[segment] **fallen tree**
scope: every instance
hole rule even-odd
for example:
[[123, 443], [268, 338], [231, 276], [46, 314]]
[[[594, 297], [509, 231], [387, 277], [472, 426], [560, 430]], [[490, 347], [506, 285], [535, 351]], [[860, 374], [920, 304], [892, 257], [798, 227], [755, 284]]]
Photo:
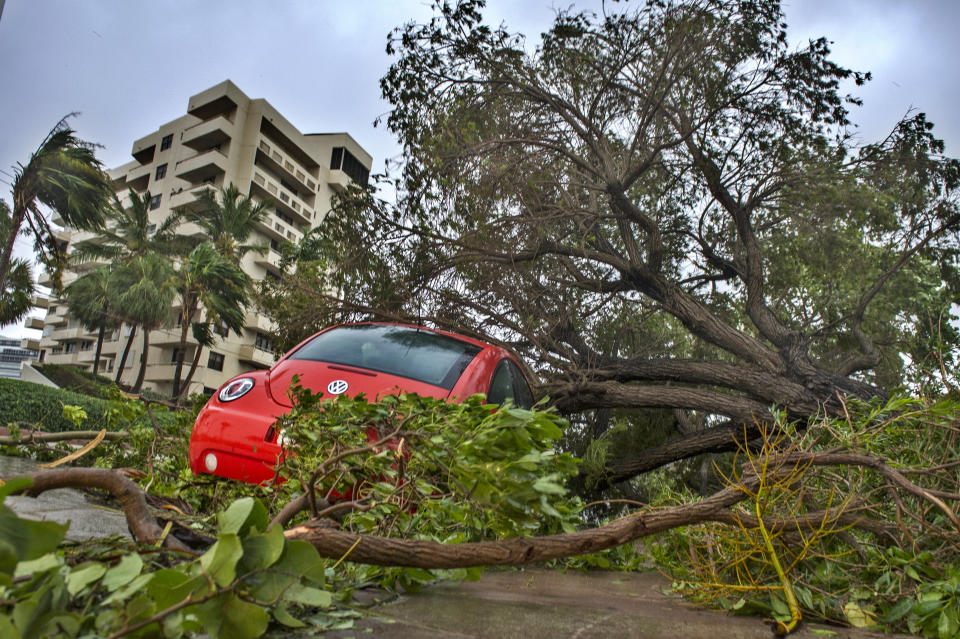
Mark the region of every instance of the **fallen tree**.
[[[393, 107], [384, 120], [403, 146], [400, 174], [390, 184], [398, 201], [384, 202], [357, 190], [288, 256], [298, 266], [278, 282], [265, 282], [264, 304], [279, 326], [279, 343], [290, 346], [321, 327], [346, 320], [376, 318], [426, 322], [511, 346], [529, 364], [540, 393], [574, 419], [588, 419], [592, 411], [614, 409], [622, 422], [637, 408], [678, 409], [704, 429], [677, 433], [676, 442], [635, 460], [615, 460], [609, 475], [620, 480], [679, 459], [732, 447], [730, 433], [756, 436], [758, 423], [771, 423], [773, 405], [802, 422], [817, 414], [841, 415], [844, 398], [882, 398], [906, 379], [940, 389], [953, 383], [957, 278], [959, 163], [948, 157], [922, 112], [909, 114], [880, 142], [861, 145], [852, 134], [854, 96], [843, 94], [844, 83], [863, 84], [870, 76], [834, 64], [825, 38], [791, 50], [779, 2], [702, 0], [604, 4], [603, 14], [563, 10], [538, 41], [484, 23], [482, 1], [438, 5], [432, 21], [399, 27], [387, 45], [395, 60], [380, 86]], [[636, 419], [631, 424], [642, 436], [652, 425]]]

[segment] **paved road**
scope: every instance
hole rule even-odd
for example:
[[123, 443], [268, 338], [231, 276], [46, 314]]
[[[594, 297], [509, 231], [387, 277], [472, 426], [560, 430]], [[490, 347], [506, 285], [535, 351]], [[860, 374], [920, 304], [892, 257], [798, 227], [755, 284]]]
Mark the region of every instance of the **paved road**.
[[[433, 637], [440, 639], [565, 639], [601, 637], [605, 639], [631, 638], [640, 639], [770, 639], [775, 635], [762, 619], [734, 616], [698, 608], [663, 593], [670, 584], [657, 572], [627, 573], [604, 572], [566, 573], [536, 568], [521, 571], [490, 571], [478, 582], [444, 583], [427, 588], [415, 595], [402, 595], [391, 602], [374, 608], [350, 630], [324, 633], [326, 638], [339, 638], [371, 636], [386, 639]], [[831, 636], [840, 639], [893, 639], [894, 635], [817, 625], [804, 625], [790, 637], [809, 639]]]
[[[3, 502], [20, 516], [29, 519], [51, 521], [61, 523], [70, 522], [67, 539], [73, 541], [83, 541], [117, 535], [130, 536], [125, 517], [121, 512], [90, 503], [81, 492], [71, 489], [58, 489], [45, 492], [36, 498], [20, 496], [8, 497]], [[35, 471], [35, 461], [20, 458], [0, 456], [0, 478]]]

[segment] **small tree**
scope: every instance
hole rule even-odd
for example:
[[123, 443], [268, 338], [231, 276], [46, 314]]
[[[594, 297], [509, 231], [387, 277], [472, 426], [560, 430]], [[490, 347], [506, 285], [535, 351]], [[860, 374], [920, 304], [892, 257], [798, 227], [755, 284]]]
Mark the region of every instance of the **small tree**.
[[[115, 297], [118, 308], [123, 309], [123, 317], [143, 328], [143, 338], [139, 372], [132, 389], [133, 393], [139, 393], [142, 387], [146, 370], [150, 345], [148, 336], [152, 330], [160, 327], [169, 316], [172, 301], [176, 293], [173, 276], [173, 269], [167, 260], [156, 254], [149, 253], [145, 255], [128, 260], [117, 267], [115, 274], [110, 281], [111, 293]], [[132, 332], [125, 353], [125, 356], [133, 337]]]
[[117, 329], [122, 325], [110, 281], [114, 269], [110, 266], [104, 265], [82, 275], [66, 287], [65, 292], [70, 314], [82, 322], [86, 330], [98, 332], [93, 370], [94, 375], [98, 373], [105, 331]]
[[[187, 388], [181, 389], [181, 379], [189, 327], [194, 323], [207, 324], [211, 322], [225, 326], [238, 334], [242, 333], [243, 318], [250, 278], [237, 266], [219, 253], [211, 242], [205, 242], [198, 246], [180, 263], [175, 275], [176, 287], [181, 300], [180, 327], [180, 339], [173, 382], [173, 400], [178, 399]], [[189, 376], [192, 377], [200, 351], [205, 344], [199, 341]], [[204, 319], [197, 323], [197, 313], [204, 313]]]

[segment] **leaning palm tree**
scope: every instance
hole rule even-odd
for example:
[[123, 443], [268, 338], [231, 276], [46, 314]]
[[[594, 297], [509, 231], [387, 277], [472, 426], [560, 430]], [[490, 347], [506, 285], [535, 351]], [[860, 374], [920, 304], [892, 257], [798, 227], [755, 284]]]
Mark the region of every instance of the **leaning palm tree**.
[[199, 225], [213, 244], [219, 253], [237, 265], [248, 252], [263, 254], [269, 247], [262, 243], [252, 244], [247, 242], [257, 225], [265, 220], [269, 212], [270, 200], [259, 202], [244, 194], [232, 183], [218, 191], [206, 189], [198, 196], [196, 209], [184, 211], [184, 218]]
[[[29, 263], [25, 260], [19, 259], [13, 259], [10, 263], [7, 276], [0, 291], [0, 324], [18, 322], [23, 319], [32, 307], [32, 297], [34, 290], [32, 275]], [[0, 199], [0, 237], [6, 237], [11, 223], [11, 213], [8, 205]]]
[[[125, 319], [143, 328], [143, 345], [138, 376], [132, 389], [132, 393], [139, 393], [144, 380], [150, 347], [149, 336], [151, 331], [160, 327], [169, 316], [170, 308], [176, 292], [174, 285], [172, 265], [163, 257], [153, 252], [146, 255], [132, 258], [119, 265], [110, 281], [111, 291]], [[120, 364], [124, 364], [133, 336], [132, 333]]]
[[102, 228], [104, 222], [103, 209], [112, 191], [109, 179], [102, 170], [100, 162], [95, 158], [93, 145], [77, 138], [67, 124], [70, 114], [57, 123], [25, 164], [15, 166], [12, 188], [13, 209], [11, 219], [0, 250], [0, 283], [5, 289], [10, 271], [13, 246], [24, 225], [32, 235], [40, 258], [51, 270], [57, 283], [65, 256], [63, 247], [55, 240], [52, 228], [40, 208], [41, 204], [50, 208], [69, 226], [80, 229], [95, 230]]
[[103, 265], [82, 275], [65, 288], [66, 299], [70, 314], [82, 322], [86, 330], [98, 332], [93, 370], [94, 375], [98, 374], [103, 341], [106, 330], [118, 329], [122, 324], [110, 282], [114, 269], [109, 265]]
[[[239, 334], [242, 330], [244, 309], [246, 305], [249, 277], [241, 269], [219, 253], [212, 243], [205, 242], [195, 248], [180, 264], [175, 276], [176, 285], [181, 299], [181, 333], [174, 374], [172, 399], [177, 400], [183, 393], [180, 385], [186, 348], [188, 327], [194, 323], [223, 325]], [[191, 380], [198, 362], [200, 351], [205, 344], [199, 340], [190, 373]], [[206, 313], [204, 319], [198, 322], [196, 316], [202, 312]]]

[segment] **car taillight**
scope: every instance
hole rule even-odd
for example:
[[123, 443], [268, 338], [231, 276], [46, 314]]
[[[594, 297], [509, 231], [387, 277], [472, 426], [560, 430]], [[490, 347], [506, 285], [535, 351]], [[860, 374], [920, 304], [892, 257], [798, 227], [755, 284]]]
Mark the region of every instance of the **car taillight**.
[[221, 402], [231, 402], [241, 397], [250, 391], [254, 385], [254, 380], [250, 378], [240, 378], [230, 382], [219, 391], [218, 398]]

